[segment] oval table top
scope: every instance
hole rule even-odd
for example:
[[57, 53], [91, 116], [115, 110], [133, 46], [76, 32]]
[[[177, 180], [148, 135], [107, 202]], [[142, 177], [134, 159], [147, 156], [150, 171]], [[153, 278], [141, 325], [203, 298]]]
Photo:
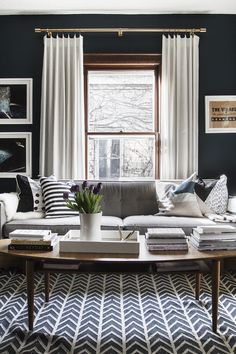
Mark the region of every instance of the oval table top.
[[107, 262], [150, 263], [156, 262], [177, 261], [204, 260], [231, 258], [236, 257], [236, 250], [208, 251], [199, 251], [190, 244], [188, 252], [182, 251], [165, 251], [149, 252], [146, 247], [144, 236], [140, 236], [140, 250], [139, 254], [119, 254], [97, 253], [59, 252], [59, 245], [57, 244], [52, 251], [32, 251], [26, 250], [24, 251], [8, 250], [8, 246], [11, 241], [8, 239], [0, 240], [0, 254], [2, 254], [21, 258], [43, 261], [41, 260], [52, 262], [54, 261], [59, 263], [60, 261], [65, 262]]

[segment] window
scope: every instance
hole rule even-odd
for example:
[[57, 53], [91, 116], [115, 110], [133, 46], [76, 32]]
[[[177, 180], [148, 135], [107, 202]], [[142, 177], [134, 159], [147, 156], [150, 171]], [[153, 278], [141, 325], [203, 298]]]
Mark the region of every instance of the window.
[[139, 179], [153, 179], [158, 177], [158, 131], [157, 108], [158, 95], [157, 84], [158, 80], [159, 56], [147, 55], [117, 55], [89, 55], [85, 60], [86, 123], [86, 144], [87, 178], [92, 179], [116, 179], [120, 180]]

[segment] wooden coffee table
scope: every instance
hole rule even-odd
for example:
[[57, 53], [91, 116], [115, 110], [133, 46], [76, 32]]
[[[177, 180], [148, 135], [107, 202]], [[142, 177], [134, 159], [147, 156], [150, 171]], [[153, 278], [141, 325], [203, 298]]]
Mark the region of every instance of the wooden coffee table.
[[[11, 240], [0, 240], [0, 254], [8, 255], [21, 258], [25, 260], [26, 269], [27, 287], [28, 313], [28, 325], [30, 330], [33, 330], [34, 314], [34, 272], [37, 270], [43, 270], [43, 263], [52, 264], [54, 265], [53, 269], [44, 269], [45, 281], [45, 301], [49, 301], [49, 277], [50, 271], [55, 272], [60, 272], [60, 269], [54, 268], [56, 264], [76, 264], [85, 262], [104, 263], [124, 263], [131, 264], [140, 263], [151, 264], [159, 262], [183, 261], [211, 261], [212, 265], [212, 323], [212, 328], [213, 332], [217, 332], [218, 311], [218, 304], [221, 262], [224, 258], [236, 257], [236, 251], [220, 251], [200, 252], [190, 245], [188, 253], [185, 253], [178, 251], [151, 253], [146, 249], [144, 237], [140, 236], [140, 251], [139, 255], [119, 254], [108, 254], [71, 253], [60, 253], [57, 245], [52, 252], [30, 251], [8, 251], [7, 247]], [[198, 273], [196, 279], [196, 297], [198, 300], [200, 285], [200, 276]]]

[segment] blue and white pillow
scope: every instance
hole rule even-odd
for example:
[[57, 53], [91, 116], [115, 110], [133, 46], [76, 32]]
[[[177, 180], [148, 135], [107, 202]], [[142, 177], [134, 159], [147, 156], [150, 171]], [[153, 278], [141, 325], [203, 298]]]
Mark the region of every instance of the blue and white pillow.
[[195, 192], [195, 182], [197, 178], [196, 172], [187, 179], [183, 181], [180, 185], [176, 187], [170, 188], [164, 199], [160, 201], [159, 206], [159, 211], [158, 215], [186, 216], [197, 217], [201, 217], [203, 216], [198, 203], [197, 196]]

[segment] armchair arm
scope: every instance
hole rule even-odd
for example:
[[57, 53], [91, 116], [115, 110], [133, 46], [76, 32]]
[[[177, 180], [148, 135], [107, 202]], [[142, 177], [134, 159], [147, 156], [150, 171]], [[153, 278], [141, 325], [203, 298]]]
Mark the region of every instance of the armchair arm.
[[6, 216], [5, 210], [4, 203], [0, 201], [0, 239], [4, 238], [3, 237], [3, 227], [6, 222], [7, 221]]

